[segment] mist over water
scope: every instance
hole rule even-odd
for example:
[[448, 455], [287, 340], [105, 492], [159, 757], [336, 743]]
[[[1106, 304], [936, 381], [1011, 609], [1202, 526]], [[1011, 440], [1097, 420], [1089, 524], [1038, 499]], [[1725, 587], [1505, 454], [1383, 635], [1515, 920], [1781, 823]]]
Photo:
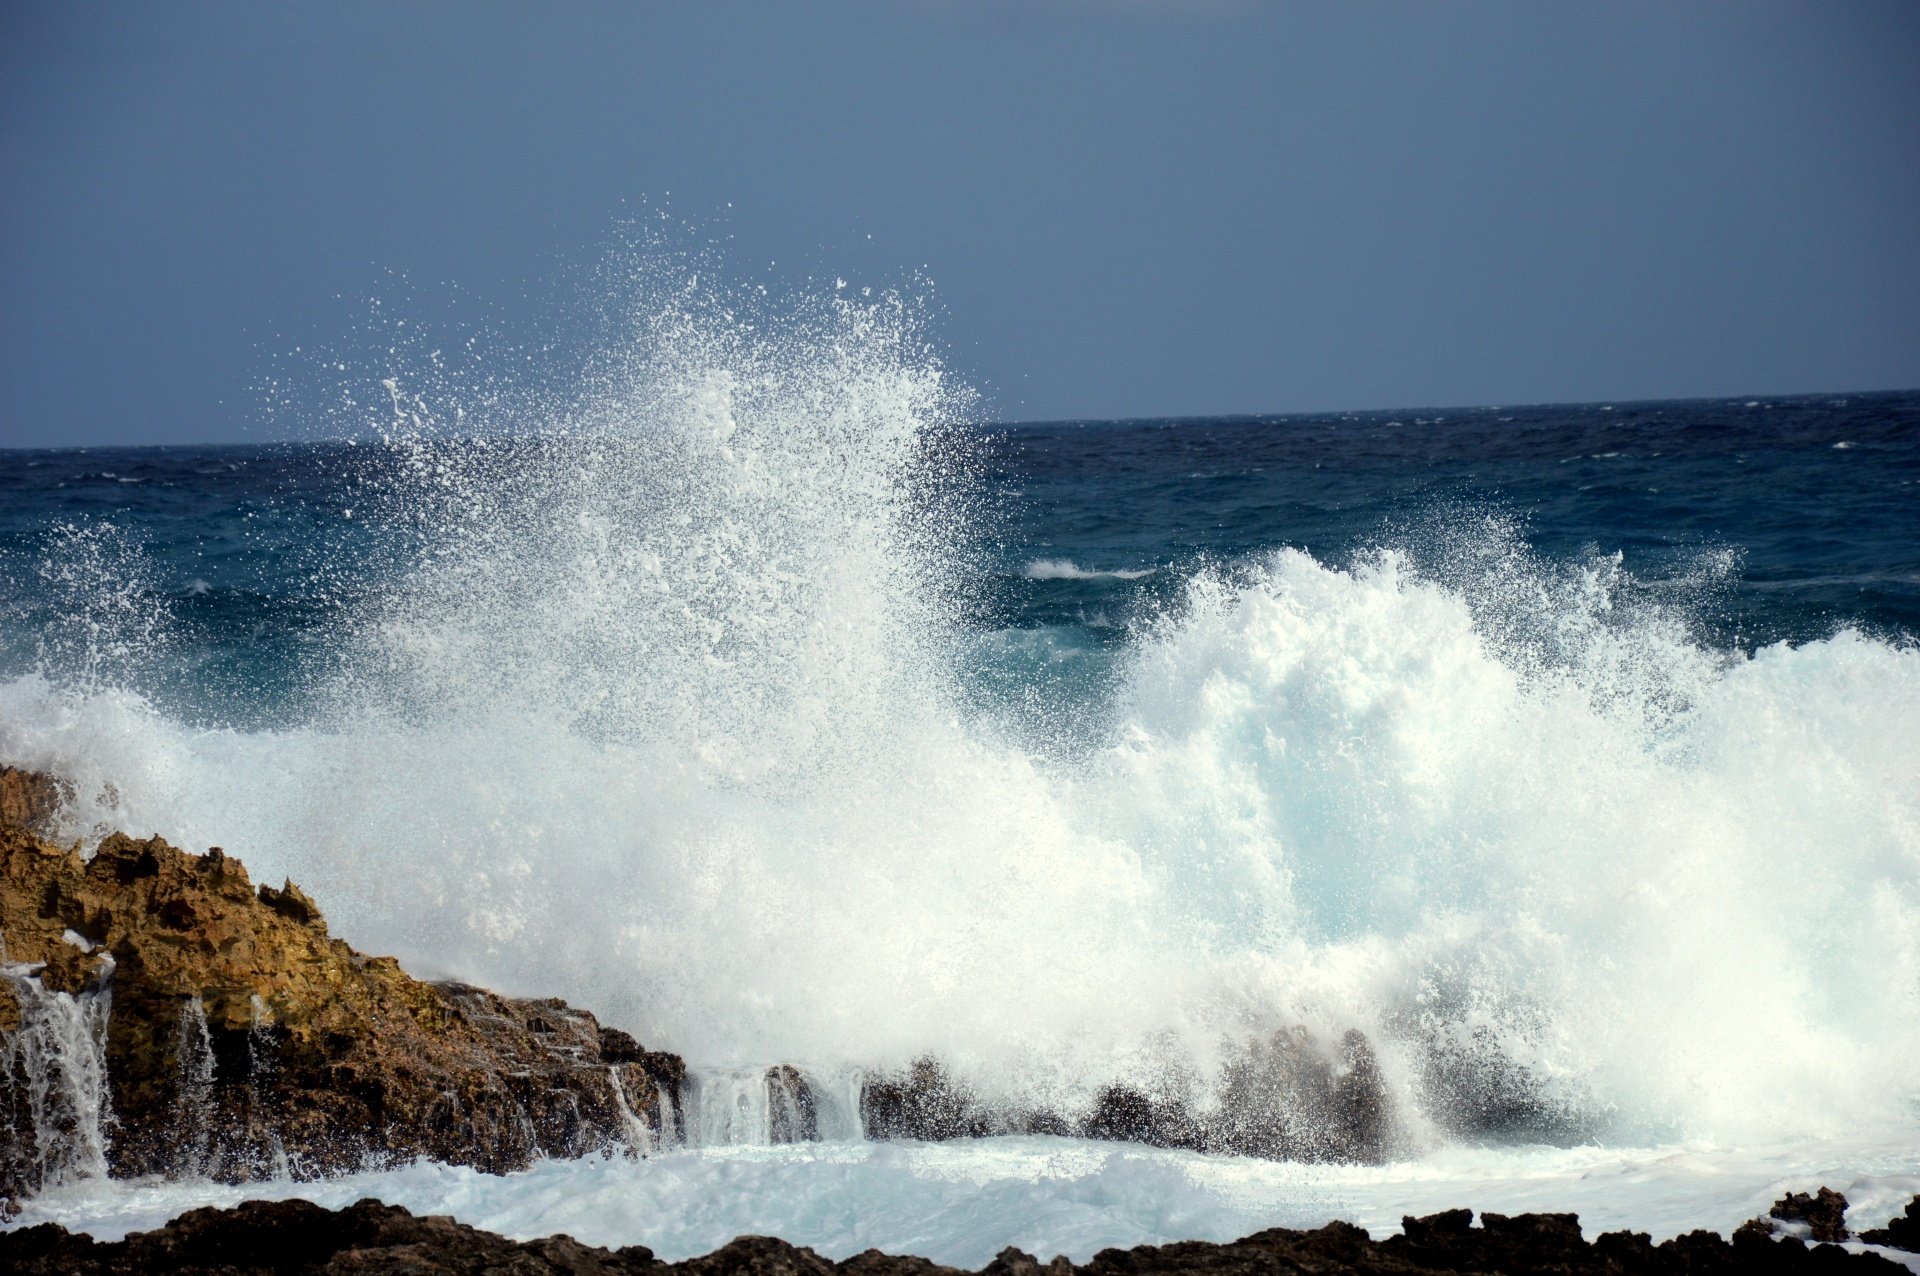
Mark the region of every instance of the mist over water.
[[940, 367], [918, 308], [897, 298], [817, 301], [780, 314], [691, 281], [646, 295], [572, 385], [515, 396], [509, 429], [454, 409], [432, 374], [385, 378], [378, 466], [353, 459], [353, 517], [398, 571], [323, 580], [337, 600], [299, 712], [267, 725], [208, 725], [148, 694], [168, 641], [131, 546], [98, 523], [48, 543], [38, 669], [0, 686], [0, 748], [8, 760], [74, 777], [69, 834], [119, 827], [240, 855], [258, 881], [290, 876], [320, 899], [337, 934], [415, 971], [571, 1000], [702, 1066], [752, 1068], [788, 1061], [832, 1075], [934, 1054], [983, 1094], [1066, 1109], [1117, 1079], [1207, 1107], [1224, 1060], [1258, 1034], [1301, 1023], [1326, 1040], [1357, 1027], [1374, 1040], [1415, 1150], [1461, 1138], [1644, 1141], [1838, 1136], [1915, 1120], [1920, 1050], [1920, 650], [1854, 627], [1755, 648], [1721, 640], [1701, 613], [1739, 574], [1734, 554], [1703, 549], [1652, 589], [1611, 548], [1544, 556], [1523, 525], [1472, 507], [1381, 523], [1372, 544], [1338, 560], [1272, 544], [1238, 555], [1085, 564], [1051, 552], [1024, 555], [1029, 588], [1139, 588], [1140, 605], [1115, 617], [1099, 674], [1072, 688], [1035, 674], [1016, 695], [979, 693], [990, 654], [975, 623], [1005, 512], [986, 497], [971, 398]]

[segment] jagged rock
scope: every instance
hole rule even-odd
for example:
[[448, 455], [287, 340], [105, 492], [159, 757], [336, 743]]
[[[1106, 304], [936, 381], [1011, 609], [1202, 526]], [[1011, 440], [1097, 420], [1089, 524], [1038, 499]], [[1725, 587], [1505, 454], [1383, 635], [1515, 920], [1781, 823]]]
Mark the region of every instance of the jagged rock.
[[[705, 1256], [667, 1265], [638, 1245], [609, 1252], [562, 1236], [517, 1243], [443, 1217], [418, 1217], [401, 1208], [366, 1200], [334, 1213], [299, 1200], [190, 1211], [162, 1228], [103, 1244], [48, 1223], [13, 1233], [0, 1242], [0, 1271], [27, 1276], [185, 1276], [190, 1273], [248, 1276], [255, 1273], [372, 1274], [471, 1273], [587, 1276], [735, 1276], [959, 1276], [923, 1258], [868, 1251], [838, 1264], [778, 1238], [744, 1236]], [[1351, 1223], [1335, 1222], [1314, 1230], [1270, 1229], [1230, 1243], [1189, 1242], [1102, 1251], [1083, 1265], [1058, 1257], [1044, 1263], [1019, 1249], [1006, 1249], [982, 1270], [982, 1276], [1146, 1276], [1156, 1273], [1235, 1276], [1311, 1271], [1331, 1276], [1421, 1276], [1474, 1272], [1554, 1272], [1574, 1276], [1718, 1276], [1739, 1273], [1855, 1272], [1896, 1276], [1906, 1270], [1876, 1255], [1762, 1240], [1729, 1242], [1712, 1233], [1694, 1232], [1656, 1247], [1639, 1234], [1611, 1233], [1586, 1243], [1574, 1215], [1485, 1215], [1477, 1228], [1465, 1210], [1406, 1222], [1406, 1233], [1379, 1242]]]
[[1815, 1194], [1790, 1193], [1777, 1202], [1770, 1211], [1771, 1217], [1791, 1222], [1804, 1222], [1809, 1225], [1811, 1239], [1823, 1242], [1843, 1242], [1849, 1234], [1845, 1219], [1848, 1206], [1845, 1196], [1822, 1185]]
[[1074, 1270], [1072, 1264], [1063, 1256], [1056, 1256], [1044, 1265], [1034, 1256], [1014, 1247], [1008, 1247], [1000, 1252], [982, 1271], [982, 1276], [1039, 1276], [1042, 1272], [1052, 1276], [1064, 1276]]
[[[38, 967], [39, 984], [50, 993], [85, 994], [111, 975], [112, 1005], [105, 1045], [113, 1111], [112, 1170], [123, 1175], [188, 1170], [238, 1182], [284, 1164], [296, 1174], [321, 1174], [421, 1156], [496, 1172], [521, 1168], [537, 1157], [646, 1144], [660, 1129], [663, 1094], [672, 1099], [685, 1074], [678, 1058], [653, 1052], [564, 1002], [503, 998], [482, 989], [412, 980], [392, 958], [364, 956], [330, 935], [317, 904], [294, 885], [253, 887], [242, 864], [216, 849], [199, 857], [155, 839], [108, 836], [89, 860], [16, 827], [0, 828], [0, 925], [10, 961]], [[18, 1026], [18, 1007], [0, 1004], [0, 1030]]]
[[1906, 1206], [1902, 1215], [1891, 1219], [1886, 1227], [1871, 1229], [1861, 1232], [1858, 1238], [1863, 1242], [1920, 1253], [1920, 1194], [1916, 1194]]
[[1407, 1244], [1421, 1246], [1443, 1244], [1450, 1238], [1468, 1234], [1473, 1224], [1473, 1211], [1464, 1208], [1445, 1211], [1424, 1217], [1402, 1216], [1402, 1235]]

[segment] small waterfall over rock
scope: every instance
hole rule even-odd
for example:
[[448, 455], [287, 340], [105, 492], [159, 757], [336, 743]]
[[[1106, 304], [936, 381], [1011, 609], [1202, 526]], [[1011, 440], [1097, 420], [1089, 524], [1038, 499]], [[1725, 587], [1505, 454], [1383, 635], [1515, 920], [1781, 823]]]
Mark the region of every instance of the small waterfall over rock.
[[[664, 1142], [670, 1133], [663, 1124], [658, 1140], [653, 1128], [635, 1113], [620, 1074], [622, 1069], [616, 1064], [607, 1067], [609, 1081], [628, 1155], [644, 1157], [653, 1151], [659, 1142]], [[662, 1103], [666, 1102], [663, 1091]]]
[[798, 1070], [789, 1065], [782, 1065], [768, 1070], [765, 1079], [768, 1096], [768, 1138], [775, 1143], [811, 1142], [818, 1139], [818, 1104], [810, 1086]]
[[9, 1134], [0, 1162], [0, 1198], [108, 1175], [107, 1156], [112, 1117], [105, 1058], [107, 1028], [111, 1010], [112, 958], [101, 953], [98, 978], [90, 989], [77, 993], [47, 991], [37, 976], [38, 966], [0, 964], [0, 976], [18, 1011], [15, 1027], [0, 1030], [0, 1074], [5, 1078], [5, 1094], [0, 1099]]
[[247, 1036], [248, 1084], [248, 1131], [256, 1162], [251, 1176], [285, 1180], [292, 1178], [290, 1161], [281, 1135], [274, 1083], [276, 1044], [270, 1016], [263, 998], [255, 994], [250, 999], [252, 1020]]
[[859, 1102], [862, 1080], [858, 1072], [807, 1074], [792, 1065], [783, 1064], [763, 1069], [712, 1069], [689, 1073], [685, 1088], [684, 1142], [699, 1147], [859, 1140], [865, 1137]]
[[176, 1045], [178, 1081], [178, 1134], [182, 1145], [180, 1171], [186, 1175], [205, 1176], [214, 1173], [214, 1084], [215, 1055], [203, 1003], [197, 995], [183, 998]]

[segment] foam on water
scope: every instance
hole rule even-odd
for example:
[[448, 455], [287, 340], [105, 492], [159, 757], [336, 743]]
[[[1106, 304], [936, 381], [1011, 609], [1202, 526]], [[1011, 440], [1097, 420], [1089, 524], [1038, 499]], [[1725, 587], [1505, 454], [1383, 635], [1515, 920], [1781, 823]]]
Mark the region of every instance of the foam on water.
[[[1852, 633], [1745, 654], [1701, 647], [1681, 611], [1629, 606], [1618, 562], [1540, 563], [1511, 528], [1465, 523], [1335, 566], [1290, 550], [1196, 574], [1175, 606], [1135, 630], [1107, 698], [1009, 718], [968, 700], [963, 605], [977, 571], [965, 448], [948, 426], [966, 413], [909, 305], [835, 302], [774, 318], [693, 285], [643, 309], [566, 396], [491, 432], [395, 375], [380, 420], [394, 463], [355, 515], [386, 528], [407, 571], [345, 613], [304, 724], [254, 732], [193, 728], [156, 712], [132, 678], [108, 679], [122, 631], [89, 619], [77, 656], [0, 688], [0, 756], [75, 779], [68, 833], [121, 827], [236, 853], [262, 881], [292, 876], [323, 902], [338, 933], [415, 971], [570, 999], [719, 1075], [790, 1061], [822, 1077], [934, 1053], [978, 1090], [1068, 1109], [1117, 1078], [1207, 1106], [1224, 1057], [1257, 1032], [1302, 1022], [1326, 1037], [1357, 1026], [1373, 1038], [1417, 1148], [1488, 1133], [1609, 1142], [1837, 1136], [1915, 1123], [1920, 1022], [1920, 652]], [[83, 544], [48, 568], [75, 576], [75, 607], [100, 609], [85, 571], [112, 585], [136, 575]]]
[[[977, 1270], [1007, 1245], [1084, 1262], [1102, 1248], [1198, 1239], [1228, 1241], [1271, 1226], [1316, 1227], [1335, 1217], [1352, 1221], [1379, 1237], [1397, 1232], [1402, 1217], [1462, 1207], [1512, 1214], [1536, 1210], [1578, 1212], [1587, 1236], [1620, 1229], [1649, 1232], [1656, 1242], [1703, 1226], [1724, 1235], [1786, 1193], [1830, 1185], [1847, 1195], [1854, 1229], [1884, 1225], [1920, 1188], [1920, 1172], [1908, 1143], [1774, 1146], [1737, 1151], [1671, 1147], [1623, 1151], [1595, 1149], [1451, 1149], [1419, 1163], [1375, 1167], [1312, 1167], [1070, 1140], [1027, 1138], [954, 1143], [735, 1147], [659, 1154], [645, 1160], [591, 1157], [499, 1177], [430, 1163], [314, 1183], [141, 1182], [74, 1185], [27, 1202], [18, 1225], [52, 1221], [108, 1240], [155, 1227], [191, 1207], [296, 1197], [337, 1209], [369, 1196], [527, 1240], [561, 1232], [602, 1247], [644, 1243], [668, 1262], [710, 1252], [741, 1234], [772, 1234], [841, 1260], [871, 1247]], [[1881, 1252], [1918, 1270], [1920, 1257]]]
[[1053, 558], [1049, 559], [1033, 559], [1021, 570], [1024, 577], [1031, 580], [1085, 580], [1104, 579], [1137, 580], [1153, 574], [1153, 569], [1094, 569], [1084, 568], [1067, 559]]

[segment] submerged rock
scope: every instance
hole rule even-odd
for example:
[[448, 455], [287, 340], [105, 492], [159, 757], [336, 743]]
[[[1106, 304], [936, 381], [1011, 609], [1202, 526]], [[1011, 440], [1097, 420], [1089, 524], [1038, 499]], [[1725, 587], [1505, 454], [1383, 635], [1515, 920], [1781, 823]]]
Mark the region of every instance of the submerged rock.
[[[366, 1200], [336, 1212], [299, 1200], [190, 1211], [162, 1228], [105, 1244], [47, 1223], [0, 1238], [0, 1270], [28, 1276], [118, 1276], [196, 1273], [492, 1273], [687, 1276], [957, 1276], [957, 1271], [920, 1258], [867, 1251], [839, 1263], [773, 1237], [744, 1236], [704, 1256], [668, 1265], [640, 1245], [609, 1251], [561, 1236], [518, 1243], [440, 1216], [418, 1217], [404, 1209]], [[1484, 1272], [1556, 1272], [1576, 1276], [1826, 1272], [1903, 1273], [1906, 1269], [1875, 1254], [1853, 1254], [1836, 1248], [1746, 1239], [1730, 1242], [1712, 1233], [1695, 1232], [1655, 1247], [1643, 1234], [1610, 1233], [1587, 1243], [1573, 1214], [1485, 1215], [1475, 1228], [1470, 1211], [1404, 1220], [1404, 1234], [1379, 1242], [1352, 1224], [1335, 1222], [1314, 1230], [1270, 1229], [1230, 1243], [1189, 1242], [1102, 1251], [1082, 1265], [1057, 1257], [1047, 1262], [1010, 1247], [982, 1269], [982, 1276], [1141, 1276], [1156, 1272], [1229, 1276], [1297, 1272], [1342, 1276]]]
[[[499, 1173], [523, 1167], [539, 1156], [571, 1156], [602, 1148], [646, 1150], [685, 1074], [679, 1058], [652, 1051], [561, 1001], [508, 999], [475, 987], [413, 980], [393, 958], [365, 956], [330, 936], [317, 903], [291, 883], [255, 888], [242, 865], [216, 848], [200, 857], [159, 840], [110, 835], [88, 860], [17, 825], [0, 828], [0, 930], [16, 988], [0, 998], [0, 1032], [16, 1034], [23, 1020], [17, 987], [30, 973], [32, 996], [112, 997], [103, 1046], [110, 1096], [108, 1164], [117, 1175], [188, 1171], [234, 1182], [281, 1171], [310, 1176], [422, 1156]], [[17, 1120], [0, 1155], [0, 1194], [36, 1185]], [[28, 1091], [25, 1077], [7, 1077], [10, 1101]]]

